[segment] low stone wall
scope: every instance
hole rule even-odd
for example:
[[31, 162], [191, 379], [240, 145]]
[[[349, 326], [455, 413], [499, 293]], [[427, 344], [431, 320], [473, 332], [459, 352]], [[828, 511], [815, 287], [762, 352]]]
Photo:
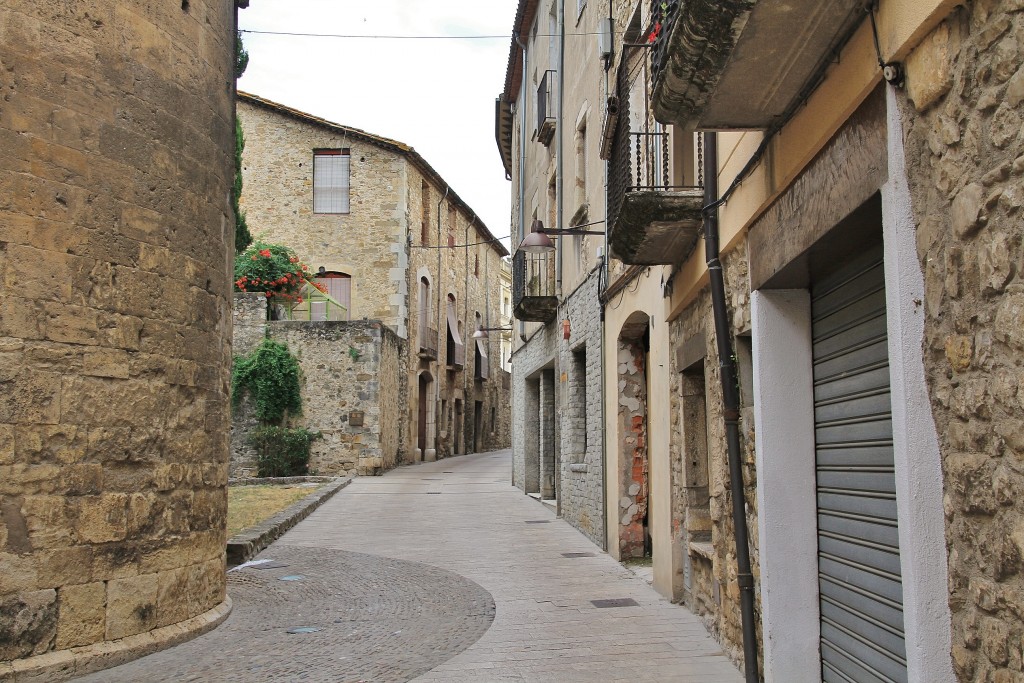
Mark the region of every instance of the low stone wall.
[[[401, 389], [406, 342], [379, 321], [323, 322], [284, 321], [264, 321], [263, 309], [253, 303], [258, 295], [236, 294], [235, 322], [236, 328], [236, 352], [254, 349], [264, 335], [286, 345], [299, 360], [302, 372], [303, 413], [291, 422], [322, 434], [311, 446], [310, 473], [325, 475], [378, 474], [398, 463], [403, 415]], [[248, 435], [258, 426], [244, 400], [233, 413], [231, 477], [242, 477], [255, 475], [255, 452], [247, 445]]]

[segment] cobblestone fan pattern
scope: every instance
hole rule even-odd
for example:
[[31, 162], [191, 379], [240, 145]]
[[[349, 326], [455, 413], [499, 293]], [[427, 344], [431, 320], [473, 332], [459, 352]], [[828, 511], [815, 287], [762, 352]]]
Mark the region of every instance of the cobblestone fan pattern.
[[[554, 683], [669, 681], [676, 683], [739, 683], [741, 676], [698, 619], [686, 609], [662, 599], [651, 586], [595, 547], [593, 543], [542, 505], [508, 484], [511, 459], [508, 450], [395, 469], [381, 477], [359, 478], [283, 538], [289, 545], [350, 550], [428, 563], [464, 576], [492, 593], [497, 607], [493, 626], [470, 648], [415, 680], [419, 683], [489, 683], [503, 681]], [[603, 609], [595, 606], [593, 600], [631, 598], [639, 605]]]
[[[555, 323], [539, 330], [515, 355], [516, 372], [513, 383], [512, 412], [518, 424], [524, 425], [524, 438], [514, 445], [514, 483], [528, 492], [541, 492], [549, 498], [548, 486], [554, 485], [562, 517], [596, 543], [603, 544], [603, 432], [601, 422], [601, 328], [598, 295], [599, 272], [595, 270], [560, 308]], [[553, 437], [557, 482], [540, 482], [538, 470], [548, 471], [544, 463], [538, 461], [539, 444], [528, 442], [531, 438], [536, 441], [540, 432], [539, 417], [545, 427], [543, 438]], [[537, 373], [554, 372], [555, 395], [539, 397], [549, 383], [545, 378], [537, 382]], [[570, 341], [563, 341], [562, 319], [571, 320]], [[554, 370], [541, 371], [553, 358], [557, 359]]]
[[908, 58], [908, 99], [904, 123], [908, 171], [917, 228], [917, 246], [925, 277], [925, 327], [924, 355], [935, 421], [939, 428], [945, 480], [945, 506], [953, 630], [953, 661], [961, 681], [1016, 681], [1022, 678], [1021, 640], [1024, 630], [1020, 607], [1024, 581], [1024, 508], [1020, 503], [1024, 482], [1020, 464], [1024, 451], [1024, 374], [1020, 363], [1024, 346], [1024, 293], [1021, 206], [1024, 201], [1024, 136], [1022, 132], [1024, 93], [1024, 4], [1016, 0], [981, 0], [963, 5], [929, 35]]
[[[214, 632], [183, 645], [79, 680], [96, 683], [273, 681], [396, 682], [408, 680], [448, 660], [480, 638], [494, 620], [495, 604], [489, 593], [476, 584], [451, 572], [424, 564], [343, 551], [276, 544], [259, 556], [274, 562], [239, 569], [228, 574], [228, 591], [236, 606], [228, 620]], [[318, 629], [311, 632], [289, 632], [303, 629]]]

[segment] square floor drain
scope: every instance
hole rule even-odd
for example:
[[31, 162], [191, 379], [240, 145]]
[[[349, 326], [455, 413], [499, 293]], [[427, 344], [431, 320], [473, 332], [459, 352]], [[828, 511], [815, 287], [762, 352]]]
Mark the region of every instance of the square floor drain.
[[640, 606], [633, 598], [616, 598], [614, 599], [606, 599], [592, 600], [591, 603], [597, 608], [613, 608], [635, 606]]
[[570, 552], [566, 553], [562, 553], [562, 556], [568, 558], [594, 557], [595, 555], [594, 553], [586, 552]]
[[525, 520], [524, 522], [527, 524], [545, 524], [550, 523], [550, 520]]

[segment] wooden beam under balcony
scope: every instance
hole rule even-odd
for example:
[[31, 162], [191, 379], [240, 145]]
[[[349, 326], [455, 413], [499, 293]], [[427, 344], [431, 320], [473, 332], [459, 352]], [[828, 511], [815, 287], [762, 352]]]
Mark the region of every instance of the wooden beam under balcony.
[[697, 242], [702, 226], [703, 189], [693, 188], [674, 191], [640, 190], [625, 193], [619, 212], [609, 229], [608, 237], [611, 255], [628, 265], [655, 265], [676, 263], [688, 257]]

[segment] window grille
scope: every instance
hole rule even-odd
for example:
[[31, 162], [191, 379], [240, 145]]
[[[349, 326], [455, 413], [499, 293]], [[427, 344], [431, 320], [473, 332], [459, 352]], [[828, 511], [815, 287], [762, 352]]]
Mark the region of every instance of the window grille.
[[324, 149], [314, 150], [313, 193], [314, 213], [325, 214], [347, 214], [350, 210], [350, 149]]

